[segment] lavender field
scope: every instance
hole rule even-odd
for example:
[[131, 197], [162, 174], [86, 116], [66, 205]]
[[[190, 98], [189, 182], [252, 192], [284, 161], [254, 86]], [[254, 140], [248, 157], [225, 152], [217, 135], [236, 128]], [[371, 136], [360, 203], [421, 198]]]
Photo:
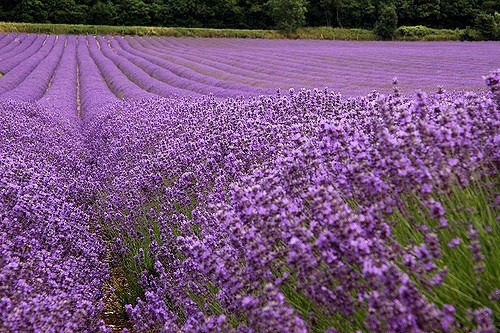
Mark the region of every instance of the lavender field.
[[498, 171], [500, 160], [500, 43], [422, 43], [220, 39], [0, 34], [0, 332], [410, 332], [458, 332], [495, 333], [500, 327], [500, 191]]

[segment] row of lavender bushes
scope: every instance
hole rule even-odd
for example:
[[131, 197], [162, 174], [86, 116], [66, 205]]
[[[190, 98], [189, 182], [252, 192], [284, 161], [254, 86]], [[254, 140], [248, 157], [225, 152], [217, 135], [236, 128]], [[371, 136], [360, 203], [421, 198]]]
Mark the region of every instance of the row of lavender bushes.
[[114, 264], [121, 272], [115, 288], [135, 331], [194, 332], [352, 332], [357, 331], [384, 332], [494, 332], [499, 323], [499, 210], [498, 173], [500, 132], [499, 95], [499, 71], [487, 77], [489, 94], [439, 92], [432, 94], [418, 93], [413, 99], [400, 95], [397, 89], [389, 96], [374, 93], [365, 97], [345, 99], [330, 91], [306, 90], [249, 99], [239, 98], [220, 101], [208, 96], [199, 99], [126, 101], [114, 104], [89, 120], [83, 134], [98, 168], [96, 213], [102, 223], [104, 234], [113, 242]]
[[[80, 96], [68, 110], [83, 108], [83, 121], [64, 110], [9, 100], [0, 102], [0, 246], [0, 329], [10, 331], [96, 331], [103, 307], [105, 284], [110, 282], [102, 235], [112, 242], [112, 253], [119, 273], [111, 280], [135, 331], [196, 332], [305, 332], [340, 331], [402, 332], [457, 331], [494, 332], [499, 320], [498, 210], [499, 72], [487, 77], [490, 94], [455, 93], [419, 94], [413, 99], [395, 94], [345, 99], [332, 92], [314, 90], [264, 96], [250, 100], [243, 98], [220, 100], [210, 97], [182, 99], [147, 99], [116, 102], [104, 108], [88, 106], [94, 100], [93, 86], [105, 83], [80, 76]], [[69, 37], [68, 44], [77, 55], [78, 65], [72, 57], [62, 57], [62, 67], [75, 68], [96, 55]], [[59, 71], [55, 73], [72, 87], [76, 78]]]
[[100, 236], [96, 235], [87, 207], [89, 203], [88, 175], [92, 173], [78, 123], [72, 116], [30, 103], [5, 100], [0, 102], [0, 308], [0, 332], [79, 332], [96, 328], [103, 308], [103, 285], [108, 278], [108, 268], [104, 261], [104, 245]]

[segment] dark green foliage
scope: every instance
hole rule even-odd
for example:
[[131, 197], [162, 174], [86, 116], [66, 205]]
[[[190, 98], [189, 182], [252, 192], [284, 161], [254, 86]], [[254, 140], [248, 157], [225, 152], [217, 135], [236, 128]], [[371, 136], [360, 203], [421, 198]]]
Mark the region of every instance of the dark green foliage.
[[138, 26], [143, 26], [150, 25], [151, 19], [149, 6], [145, 4], [143, 0], [120, 0], [117, 5], [118, 13], [118, 22], [123, 25]]
[[47, 21], [48, 16], [48, 12], [45, 10], [43, 2], [39, 0], [21, 0], [18, 4], [14, 9], [13, 17], [15, 21], [29, 22], [42, 23]]
[[472, 1], [468, 0], [457, 0], [453, 1], [443, 1], [440, 6], [441, 12], [440, 21], [444, 22], [447, 27], [466, 28], [464, 27], [469, 26], [473, 23], [475, 15], [477, 15], [478, 10], [477, 6], [474, 6]]
[[45, 10], [47, 14], [47, 21], [49, 22], [65, 24], [70, 24], [76, 22], [86, 22], [87, 15], [86, 11], [88, 7], [82, 4], [78, 4], [73, 0], [51, 0], [47, 1], [43, 1]]
[[476, 19], [476, 27], [478, 31], [482, 34], [483, 38], [491, 40], [499, 39], [499, 28], [494, 15], [488, 14], [479, 14]]
[[283, 30], [289, 33], [294, 31], [305, 24], [305, 14], [307, 10], [306, 6], [307, 4], [306, 0], [269, 0], [267, 4], [269, 8], [270, 15], [274, 20], [278, 29]]
[[482, 36], [480, 32], [468, 26], [461, 32], [460, 36], [460, 40], [463, 41], [480, 41], [482, 38]]
[[117, 10], [114, 4], [110, 1], [102, 2], [104, 1], [98, 1], [92, 5], [88, 13], [87, 19], [87, 23], [92, 24], [99, 24], [103, 22], [110, 22], [107, 24], [115, 24], [117, 21]]
[[274, 23], [267, 9], [267, 0], [239, 0], [238, 20], [239, 22], [237, 27], [241, 28], [252, 29], [265, 29], [271, 27]]
[[430, 25], [434, 22], [439, 22], [440, 16], [441, 4], [441, 0], [415, 0], [415, 11], [416, 17], [422, 24], [426, 25]]
[[371, 0], [310, 0], [308, 6], [308, 12], [306, 16], [307, 25], [316, 26], [326, 26], [355, 28], [356, 27], [372, 29], [376, 18], [376, 7], [377, 1]]
[[398, 19], [396, 9], [394, 5], [390, 5], [383, 7], [374, 28], [374, 31], [377, 36], [382, 39], [393, 39], [394, 35], [397, 28]]
[[463, 37], [462, 35], [466, 30], [462, 31], [457, 29], [453, 30], [447, 29], [438, 29], [430, 28], [423, 26], [400, 26], [395, 32], [396, 39], [401, 40], [413, 41], [424, 40], [430, 40], [434, 41], [445, 40], [459, 40]]
[[[395, 8], [399, 26], [423, 26], [434, 29], [463, 29], [473, 27], [472, 33], [466, 32], [464, 38], [471, 39], [476, 38], [497, 39], [500, 22], [500, 1], [496, 0], [7, 0], [0, 1], [0, 21], [13, 22], [134, 26], [248, 29], [270, 29], [277, 26], [288, 33], [301, 26], [316, 27], [355, 28], [372, 29], [376, 26], [378, 31], [388, 39], [393, 26], [383, 27], [382, 12], [388, 7]], [[392, 18], [387, 24], [392, 24]]]

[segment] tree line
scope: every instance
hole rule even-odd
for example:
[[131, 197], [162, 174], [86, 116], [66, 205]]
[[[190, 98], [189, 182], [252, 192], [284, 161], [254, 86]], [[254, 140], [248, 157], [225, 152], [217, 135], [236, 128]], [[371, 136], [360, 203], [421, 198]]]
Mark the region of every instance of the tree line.
[[494, 36], [500, 29], [500, 1], [496, 0], [307, 0], [42, 0], [10, 0], [0, 2], [0, 21], [39, 23], [87, 24], [104, 25], [120, 25], [189, 27], [251, 29], [264, 29], [277, 28], [285, 30], [293, 30], [301, 26], [328, 26], [346, 28], [359, 28], [374, 29], [381, 36], [392, 33], [396, 26], [409, 26], [422, 25], [432, 28], [446, 28], [450, 29], [471, 27], [490, 31]]

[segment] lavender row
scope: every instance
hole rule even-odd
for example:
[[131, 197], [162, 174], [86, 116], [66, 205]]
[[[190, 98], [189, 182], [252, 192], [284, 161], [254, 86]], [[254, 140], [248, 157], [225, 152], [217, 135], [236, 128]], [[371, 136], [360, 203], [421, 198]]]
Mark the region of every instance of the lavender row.
[[230, 53], [218, 51], [216, 49], [202, 50], [198, 50], [194, 49], [187, 52], [185, 48], [179, 50], [172, 48], [170, 44], [167, 40], [159, 38], [157, 41], [165, 48], [167, 48], [173, 53], [179, 54], [182, 58], [201, 63], [208, 66], [230, 73], [241, 76], [240, 81], [247, 80], [251, 80], [253, 85], [262, 85], [275, 87], [282, 86], [286, 83], [296, 83], [299, 78], [311, 73], [303, 71], [299, 73], [292, 70], [293, 76], [287, 71], [278, 70], [274, 70], [268, 66], [267, 59], [262, 53], [260, 57], [245, 57], [245, 54]]
[[[268, 94], [271, 92], [265, 89], [251, 89], [258, 86], [242, 82], [242, 77], [241, 73], [232, 74], [223, 68], [205, 65], [204, 58], [200, 59], [198, 58], [194, 61], [186, 60], [189, 55], [184, 51], [176, 52], [176, 49], [165, 47], [160, 43], [161, 39], [152, 38], [148, 39], [141, 38], [136, 40], [147, 50], [155, 51], [155, 54], [166, 59], [172, 59], [171, 61], [181, 66], [191, 68], [196, 72], [198, 72], [201, 82], [206, 81], [202, 76], [207, 76], [212, 79], [216, 79], [222, 81], [216, 85], [224, 88], [237, 89], [246, 94], [244, 95], [253, 94], [251, 95]], [[189, 53], [197, 53], [197, 50], [189, 50]]]
[[93, 36], [87, 36], [85, 42], [87, 43], [90, 54], [101, 72], [103, 77], [114, 94], [119, 98], [142, 98], [153, 97], [154, 95], [142, 89], [134, 83], [109, 59], [101, 52], [107, 45], [100, 46]]
[[4, 55], [5, 57], [0, 66], [0, 70], [4, 73], [7, 73], [19, 64], [28, 59], [35, 54], [44, 46], [47, 41], [49, 45], [54, 41], [56, 37], [55, 35], [50, 36], [44, 35], [30, 35], [24, 43], [21, 44], [10, 52]]
[[136, 65], [150, 75], [151, 77], [171, 86], [174, 91], [178, 90], [180, 95], [186, 95], [186, 93], [193, 95], [215, 93], [223, 92], [219, 89], [202, 83], [192, 81], [171, 70], [171, 65], [164, 61], [140, 52], [132, 47], [129, 43], [122, 38], [116, 38], [116, 43], [112, 40], [110, 41], [113, 46], [122, 56], [126, 57]]
[[[204, 51], [209, 55], [214, 54], [223, 63], [232, 57], [237, 60], [241, 57], [243, 67], [246, 62], [257, 62], [271, 55], [277, 60], [293, 56], [303, 64], [323, 67], [326, 75], [331, 71], [352, 70], [345, 75], [326, 76], [327, 80], [318, 78], [314, 85], [327, 86], [348, 95], [366, 94], [375, 89], [390, 92], [390, 87], [380, 85], [381, 82], [388, 82], [394, 76], [400, 77], [402, 88], [407, 92], [420, 88], [435, 90], [436, 85], [442, 85], [447, 89], [482, 88], [482, 82], [475, 73], [487, 72], [497, 67], [500, 60], [497, 54], [499, 43], [484, 44], [438, 43], [385, 43], [369, 42], [365, 43], [320, 41], [270, 41], [227, 39], [213, 39], [206, 43], [191, 39], [173, 39], [163, 38], [164, 43], [183, 45], [184, 53]], [[281, 66], [276, 63], [276, 68], [286, 73], [289, 67], [287, 62], [283, 62]], [[366, 66], [379, 75], [364, 78]], [[438, 56], [444, 60], [436, 64], [432, 61]], [[296, 81], [298, 86], [306, 86], [307, 82]], [[292, 60], [288, 62], [292, 67], [296, 61]], [[265, 68], [262, 63], [254, 67]], [[365, 81], [366, 85], [359, 88], [359, 85]], [[408, 66], [408, 61], [412, 61], [412, 66]], [[447, 72], [450, 75], [440, 75]]]
[[10, 34], [3, 34], [4, 38], [1, 40], [0, 45], [0, 59], [4, 59], [3, 55], [10, 51], [14, 48], [24, 43], [26, 38], [29, 36], [27, 34], [23, 34], [19, 35], [14, 33]]
[[[280, 54], [274, 55], [278, 60], [279, 66], [273, 65], [273, 59], [270, 59], [270, 55], [265, 52], [259, 51], [259, 58], [252, 54], [238, 50], [230, 52], [215, 49], [203, 50], [192, 49], [187, 52], [184, 48], [178, 51], [174, 48], [170, 48], [164, 39], [160, 39], [154, 40], [156, 45], [166, 45], [170, 53], [179, 54], [183, 58], [189, 61], [200, 62], [204, 64], [207, 60], [211, 60], [210, 65], [215, 68], [219, 68], [226, 72], [232, 67], [240, 71], [246, 68], [249, 75], [260, 73], [267, 74], [266, 80], [276, 81], [273, 87], [282, 86], [283, 83], [294, 82], [316, 78], [318, 74], [325, 73], [325, 63], [310, 62], [297, 65], [294, 61], [290, 61], [289, 54]], [[286, 71], [282, 70], [284, 66], [288, 67]], [[315, 71], [310, 71], [312, 66]]]
[[[14, 35], [7, 35], [6, 40], [7, 44], [4, 44], [1, 50], [2, 54], [0, 55], [2, 60], [8, 59], [13, 56], [17, 54], [30, 47], [36, 39], [41, 37], [35, 34], [28, 35], [26, 34], [19, 36]], [[42, 36], [43, 39], [47, 36]]]
[[150, 60], [152, 58], [145, 57], [139, 52], [134, 49], [122, 38], [117, 38], [115, 39], [109, 36], [108, 39], [110, 44], [116, 52], [124, 58], [128, 59], [136, 66], [141, 69], [151, 77], [157, 80], [167, 88], [164, 88], [172, 92], [170, 94], [176, 94], [179, 96], [187, 96], [185, 95], [195, 96], [201, 93], [208, 93], [212, 87], [197, 83], [181, 77], [172, 72], [166, 68], [159, 65]]
[[53, 48], [50, 52], [24, 80], [14, 89], [2, 95], [2, 98], [6, 99], [11, 98], [26, 101], [33, 101], [37, 100], [43, 96], [47, 90], [58, 64], [65, 49], [66, 41], [66, 36], [58, 36]]
[[[387, 90], [389, 85], [379, 82], [388, 82], [394, 75], [403, 76], [401, 83], [405, 90], [421, 87], [433, 90], [438, 83], [451, 88], [477, 88], [477, 73], [486, 72], [499, 63], [494, 51], [499, 46], [495, 43], [480, 44], [428, 43], [410, 44], [398, 43], [390, 44], [308, 41], [277, 41], [273, 44], [266, 41], [212, 39], [208, 41], [200, 40], [157, 38], [107, 38], [110, 49], [102, 48], [92, 38], [85, 41], [91, 49], [91, 55], [107, 85], [118, 98], [140, 98], [158, 95], [166, 97], [199, 94], [213, 94], [219, 97], [245, 95], [260, 95], [269, 93], [276, 88], [325, 86], [349, 95], [364, 94], [374, 89]], [[11, 41], [7, 46], [12, 48], [7, 54], [9, 58], [0, 65], [2, 73], [7, 74], [0, 83], [0, 94], [13, 89], [24, 80], [34, 64], [31, 58], [38, 59], [46, 53], [52, 42], [53, 35], [44, 43], [42, 35], [21, 35], [12, 39], [13, 35], [6, 35], [3, 41]], [[437, 53], [449, 60], [442, 62], [431, 71], [422, 72], [433, 59], [427, 55]], [[412, 58], [412, 70], [407, 70], [405, 63]], [[466, 55], [471, 61], [466, 65], [461, 55]], [[493, 57], [484, 57], [490, 53]]]
[[110, 89], [107, 82], [101, 73], [100, 69], [96, 65], [90, 54], [85, 38], [80, 36], [78, 39], [77, 53], [79, 73], [80, 102], [82, 111], [91, 114], [107, 104], [118, 101], [119, 99]]
[[[33, 50], [33, 55], [24, 55], [19, 58], [12, 58], [15, 68], [7, 73], [0, 82], [0, 96], [13, 89], [14, 89], [32, 73], [39, 64], [51, 51], [56, 41], [57, 37], [56, 35], [52, 35], [47, 38], [47, 41], [39, 50], [37, 45], [37, 51]], [[1, 65], [7, 66], [7, 61]], [[42, 42], [38, 37], [37, 41]]]
[[[498, 99], [499, 77], [499, 72], [488, 78], [491, 94], [456, 93], [418, 94], [413, 98], [402, 97], [397, 90], [390, 96], [376, 94], [349, 100], [327, 91], [303, 91], [265, 97], [219, 101], [215, 99], [130, 101], [116, 104], [89, 122], [86, 134], [100, 170], [102, 218], [115, 239], [116, 265], [123, 269], [129, 287], [120, 294], [136, 331], [197, 332], [215, 331], [240, 332], [265, 331], [281, 332], [334, 331], [408, 332], [455, 331], [494, 332], [498, 295], [493, 274], [499, 249], [492, 243], [499, 233], [495, 215], [475, 223], [451, 216], [444, 200], [456, 186], [464, 190], [483, 177], [494, 179], [498, 176], [500, 119]], [[480, 292], [461, 289], [469, 296], [444, 304], [437, 296], [443, 291], [454, 293], [446, 287], [465, 269], [443, 261], [444, 257], [464, 254], [473, 259], [466, 270]], [[409, 209], [408, 197], [414, 197], [429, 213], [428, 224], [410, 226], [416, 237], [408, 243], [396, 237], [403, 223], [394, 220], [402, 209]], [[465, 319], [464, 301], [470, 309], [470, 319]], [[493, 214], [499, 211], [492, 197]]]
[[[250, 86], [246, 86], [236, 82], [225, 82], [217, 79], [200, 73], [186, 66], [179, 66], [175, 57], [166, 53], [162, 53], [149, 48], [144, 47], [140, 42], [129, 38], [130, 46], [140, 52], [140, 56], [159, 66], [167, 69], [181, 78], [184, 78], [194, 82], [195, 84], [200, 83], [204, 85], [210, 86], [214, 94], [222, 97], [227, 95], [223, 94], [226, 90], [234, 95], [235, 94], [255, 91], [257, 89]], [[203, 70], [203, 66], [199, 65], [195, 66], [201, 71]], [[261, 94], [266, 92], [261, 90]]]
[[107, 266], [103, 264], [104, 250], [102, 239], [90, 230], [92, 221], [84, 208], [89, 199], [84, 189], [88, 166], [78, 129], [58, 113], [32, 104], [10, 100], [0, 102], [0, 174], [0, 330], [12, 332], [32, 332], [95, 331], [102, 309], [102, 285], [108, 277]]
[[107, 40], [103, 36], [98, 36], [97, 39], [101, 46], [101, 49], [104, 55], [113, 61], [116, 66], [133, 82], [143, 89], [154, 94], [165, 97], [171, 97], [180, 94], [186, 94], [187, 92], [166, 84], [150, 76], [148, 72], [137, 66], [129, 59], [123, 55], [123, 53], [116, 49], [117, 45]]
[[77, 57], [76, 53], [77, 41], [77, 37], [73, 36], [68, 36], [65, 42], [64, 51], [48, 85], [47, 89], [43, 95], [38, 101], [42, 105], [53, 108], [62, 114], [77, 116], [77, 101], [78, 90], [77, 65]]

